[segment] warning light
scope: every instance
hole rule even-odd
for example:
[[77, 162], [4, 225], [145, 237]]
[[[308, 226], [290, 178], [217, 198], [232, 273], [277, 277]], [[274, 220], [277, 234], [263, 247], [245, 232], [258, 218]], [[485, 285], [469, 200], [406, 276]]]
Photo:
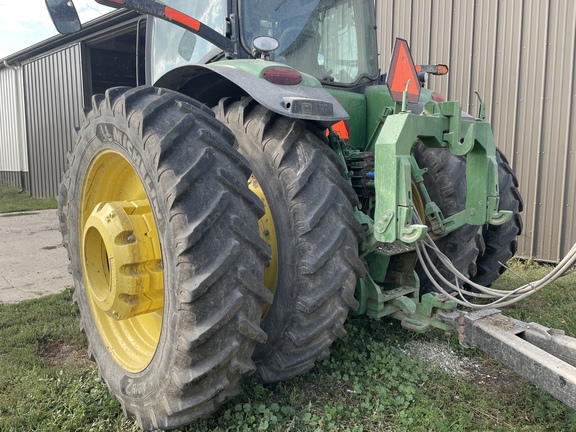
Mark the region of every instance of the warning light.
[[406, 40], [397, 38], [395, 44], [389, 71], [387, 77], [387, 85], [394, 101], [401, 102], [403, 98], [403, 94], [406, 89], [408, 90], [408, 102], [416, 103], [419, 99], [421, 88], [415, 66]]
[[[342, 139], [346, 142], [348, 142], [350, 136], [350, 132], [349, 125], [348, 121], [341, 120], [333, 125], [332, 126], [332, 130]], [[328, 138], [331, 129], [327, 129], [326, 131], [326, 135]]]
[[437, 75], [446, 75], [448, 72], [448, 67], [447, 65], [439, 64], [435, 66], [437, 66]]
[[448, 72], [448, 66], [443, 64], [439, 64], [435, 65], [416, 65], [415, 67], [417, 72], [423, 72], [434, 75], [446, 75]]
[[273, 66], [267, 68], [263, 70], [262, 75], [265, 80], [274, 84], [283, 85], [297, 85], [302, 81], [302, 77], [300, 73], [292, 68], [284, 67]]

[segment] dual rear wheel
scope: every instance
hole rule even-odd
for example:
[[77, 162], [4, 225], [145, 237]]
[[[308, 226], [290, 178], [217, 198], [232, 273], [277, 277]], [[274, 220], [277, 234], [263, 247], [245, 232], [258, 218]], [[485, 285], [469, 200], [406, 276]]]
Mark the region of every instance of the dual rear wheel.
[[357, 277], [363, 273], [357, 246], [363, 231], [351, 212], [357, 198], [341, 176], [343, 168], [326, 147], [325, 138], [302, 123], [273, 115], [249, 99], [240, 102], [222, 101], [214, 113], [201, 104], [181, 94], [152, 87], [133, 88], [115, 88], [93, 98], [92, 107], [81, 129], [60, 189], [59, 202], [60, 225], [75, 281], [75, 296], [81, 315], [81, 327], [88, 337], [90, 355], [111, 392], [119, 399], [126, 414], [137, 418], [143, 429], [174, 428], [210, 414], [239, 391], [240, 378], [255, 371], [259, 379], [268, 383], [290, 378], [312, 368], [315, 361], [326, 356], [333, 340], [344, 334], [343, 324], [350, 308], [355, 308], [354, 290]]
[[262, 237], [271, 243], [274, 256], [270, 266], [265, 269], [266, 286], [274, 293], [274, 301], [264, 316], [261, 324], [268, 337], [266, 343], [258, 344], [253, 357], [257, 368], [256, 377], [264, 382], [275, 382], [291, 378], [310, 370], [316, 361], [328, 356], [330, 346], [335, 339], [346, 334], [343, 325], [350, 309], [356, 309], [358, 304], [354, 296], [356, 281], [364, 272], [364, 267], [358, 256], [358, 245], [363, 239], [363, 228], [354, 218], [353, 210], [358, 198], [343, 176], [344, 166], [328, 146], [321, 132], [310, 128], [306, 123], [274, 114], [249, 97], [239, 101], [224, 98], [215, 109], [216, 117], [232, 131], [235, 137], [235, 147], [249, 161], [258, 192], [269, 213], [260, 221]]

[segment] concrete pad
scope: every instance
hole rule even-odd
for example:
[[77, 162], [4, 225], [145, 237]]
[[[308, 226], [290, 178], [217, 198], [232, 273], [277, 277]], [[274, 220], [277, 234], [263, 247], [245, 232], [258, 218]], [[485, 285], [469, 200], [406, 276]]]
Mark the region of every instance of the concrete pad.
[[69, 263], [59, 230], [56, 210], [45, 210], [32, 212], [0, 214], [0, 303], [14, 303], [61, 292], [68, 286], [73, 286], [73, 280], [67, 269]]

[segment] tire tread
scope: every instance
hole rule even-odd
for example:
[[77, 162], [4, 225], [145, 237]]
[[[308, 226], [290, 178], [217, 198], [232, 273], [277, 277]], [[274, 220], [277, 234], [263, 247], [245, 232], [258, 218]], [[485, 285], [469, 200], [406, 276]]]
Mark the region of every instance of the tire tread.
[[254, 358], [257, 368], [256, 377], [263, 382], [275, 382], [285, 380], [308, 371], [316, 362], [329, 354], [329, 348], [335, 339], [344, 335], [343, 324], [350, 309], [359, 305], [354, 298], [356, 278], [364, 274], [365, 269], [358, 255], [358, 243], [363, 240], [363, 229], [353, 216], [353, 206], [357, 204], [357, 196], [342, 176], [344, 168], [328, 146], [325, 137], [305, 122], [280, 116], [269, 111], [250, 98], [239, 100], [224, 99], [215, 107], [216, 117], [231, 129], [236, 136], [240, 152], [248, 156], [253, 151], [265, 156], [272, 178], [259, 180], [273, 182], [275, 190], [281, 190], [283, 203], [268, 202], [271, 207], [277, 206], [288, 214], [292, 238], [283, 240], [294, 244], [289, 260], [296, 267], [295, 280], [277, 287], [274, 302], [261, 325], [268, 335], [268, 342], [257, 345]]
[[[136, 88], [115, 88], [92, 98], [92, 108], [86, 115], [86, 121], [79, 131], [77, 144], [59, 191], [59, 221], [64, 244], [70, 257], [76, 288], [75, 297], [81, 309], [81, 326], [89, 335], [89, 351], [98, 366], [100, 376], [119, 400], [127, 416], [136, 418], [143, 429], [172, 428], [184, 425], [209, 414], [240, 391], [239, 379], [256, 368], [251, 358], [256, 343], [264, 342], [266, 335], [258, 329], [262, 308], [267, 298], [260, 287], [246, 287], [246, 280], [261, 280], [264, 262], [270, 259], [270, 251], [258, 236], [257, 219], [263, 215], [263, 206], [248, 189], [246, 182], [251, 171], [245, 158], [232, 148], [233, 136], [215, 117], [210, 109], [188, 97], [169, 90], [144, 86]], [[152, 179], [157, 184], [159, 212], [165, 213], [164, 223], [172, 233], [173, 244], [166, 245], [166, 252], [173, 255], [171, 273], [173, 286], [164, 286], [175, 303], [167, 319], [173, 322], [172, 333], [158, 349], [163, 351], [161, 363], [166, 368], [157, 379], [153, 392], [144, 399], [134, 399], [121, 391], [118, 375], [119, 367], [96, 336], [85, 295], [78, 259], [78, 237], [74, 226], [79, 198], [82, 174], [80, 159], [100, 121], [118, 121], [131, 137], [139, 142]]]

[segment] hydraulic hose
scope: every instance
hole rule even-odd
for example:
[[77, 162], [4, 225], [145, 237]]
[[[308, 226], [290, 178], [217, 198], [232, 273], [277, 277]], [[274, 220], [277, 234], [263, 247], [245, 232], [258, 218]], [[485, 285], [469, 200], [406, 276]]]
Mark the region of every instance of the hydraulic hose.
[[[476, 284], [464, 276], [439, 249], [429, 235], [416, 244], [416, 252], [423, 269], [436, 289], [450, 299], [455, 301], [460, 305], [475, 309], [483, 309], [508, 306], [514, 304], [535, 293], [564, 275], [576, 264], [576, 244], [574, 244], [568, 253], [551, 272], [539, 280], [525, 284], [513, 290], [500, 290]], [[450, 281], [443, 275], [433, 263], [428, 250], [436, 254], [443, 264], [454, 276], [454, 281]], [[465, 297], [483, 299], [495, 299], [488, 304], [474, 304]], [[460, 285], [467, 284], [479, 292], [474, 292], [466, 290]], [[415, 210], [414, 217], [417, 223], [422, 223]], [[440, 283], [444, 284], [444, 288]]]

